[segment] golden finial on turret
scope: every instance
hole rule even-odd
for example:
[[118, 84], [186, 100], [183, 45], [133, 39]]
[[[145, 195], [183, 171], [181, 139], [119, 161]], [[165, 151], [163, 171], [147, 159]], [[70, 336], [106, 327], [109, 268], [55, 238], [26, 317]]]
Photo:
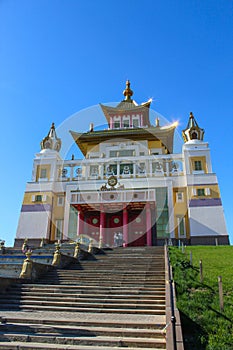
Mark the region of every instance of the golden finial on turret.
[[130, 88], [130, 82], [128, 79], [126, 82], [126, 87], [124, 91], [123, 90], [123, 94], [125, 97], [125, 101], [130, 101], [131, 99], [132, 94], [133, 96], [133, 92]]

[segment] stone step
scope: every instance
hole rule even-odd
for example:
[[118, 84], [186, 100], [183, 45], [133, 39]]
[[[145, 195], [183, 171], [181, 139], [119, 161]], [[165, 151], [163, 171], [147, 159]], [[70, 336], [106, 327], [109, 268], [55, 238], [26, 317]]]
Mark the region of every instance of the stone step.
[[[36, 343], [32, 342], [28, 343], [22, 342], [2, 342], [0, 340], [0, 349], [5, 350], [59, 350], [126, 350], [126, 347], [117, 346], [117, 348], [114, 346], [104, 346], [104, 347], [93, 345], [88, 346], [84, 345], [72, 345], [58, 344]], [[142, 347], [144, 348], [139, 347], [135, 348], [136, 347], [127, 347], [127, 350], [151, 350], [151, 348], [150, 348]], [[152, 348], [155, 350], [160, 350], [161, 348]]]
[[15, 332], [20, 333], [34, 333], [32, 334], [41, 333], [39, 334], [47, 333], [47, 334], [51, 333], [60, 335], [91, 336], [108, 335], [108, 336], [144, 338], [164, 338], [164, 333], [163, 329], [143, 329], [119, 327], [113, 327], [98, 325], [100, 326], [92, 325], [88, 327], [84, 326], [73, 327], [69, 325], [54, 325], [53, 323], [45, 325], [46, 324], [37, 324], [30, 322], [26, 323], [13, 323], [2, 325], [0, 327], [0, 333], [11, 333]]
[[[61, 307], [74, 308], [74, 310], [80, 308], [87, 308], [116, 309], [134, 309], [138, 310], [145, 309], [149, 307], [155, 310], [164, 310], [165, 306], [165, 302], [159, 303], [152, 303], [154, 304], [143, 302], [144, 303], [132, 302], [133, 303], [128, 302], [122, 303], [122, 301], [118, 302], [119, 303], [110, 302], [107, 300], [101, 301], [103, 302], [98, 302], [95, 300], [87, 302], [82, 301], [78, 299], [72, 302], [65, 300], [66, 301], [54, 300], [45, 300], [41, 299], [37, 300], [31, 300], [27, 299], [23, 300], [22, 299], [17, 303], [21, 309], [25, 307], [25, 306], [29, 307], [30, 306], [38, 306], [38, 305], [42, 306]], [[13, 300], [10, 304], [16, 304]]]
[[105, 279], [138, 279], [139, 281], [142, 279], [152, 279], [154, 280], [164, 278], [165, 272], [160, 270], [158, 274], [153, 272], [150, 274], [145, 274], [142, 272], [139, 274], [128, 273], [124, 271], [115, 273], [111, 271], [109, 273], [94, 271], [94, 273], [89, 273], [89, 270], [79, 271], [76, 270], [72, 272], [70, 270], [69, 272], [63, 271], [59, 271], [55, 273], [44, 276], [44, 278], [50, 279], [51, 278], [61, 277], [74, 278], [97, 278], [100, 276]]
[[[0, 297], [0, 303], [3, 315], [7, 315], [6, 323], [0, 326], [0, 349], [60, 349], [105, 350], [126, 349], [133, 350], [166, 349], [166, 343], [163, 331], [166, 322], [165, 303], [165, 278], [164, 251], [163, 247], [132, 247], [130, 248], [120, 248], [95, 257], [95, 259], [77, 262], [64, 269], [51, 270], [44, 277], [33, 283], [17, 283], [9, 289], [7, 295]], [[68, 249], [64, 254], [69, 254]]]
[[1, 334], [0, 332], [0, 341], [4, 341], [31, 342], [38, 342], [47, 344], [51, 343], [71, 345], [84, 345], [107, 346], [136, 347], [134, 348], [142, 347], [153, 348], [157, 347], [159, 349], [166, 349], [166, 343], [165, 339], [161, 338], [141, 338], [118, 336], [120, 337], [96, 336], [91, 335], [89, 336], [68, 336], [60, 335], [56, 333], [52, 334], [48, 334], [38, 335], [30, 333], [26, 334], [16, 333], [11, 333]]
[[8, 295], [0, 295], [0, 301], [7, 300], [15, 300], [26, 297], [31, 298], [36, 298], [52, 297], [61, 298], [61, 297], [65, 300], [68, 298], [75, 298], [86, 299], [88, 300], [93, 298], [98, 299], [103, 299], [107, 298], [111, 300], [115, 299], [120, 300], [124, 302], [125, 299], [130, 300], [144, 300], [151, 301], [161, 299], [165, 299], [165, 293], [163, 292], [151, 295], [135, 293], [121, 294], [101, 293], [87, 293], [83, 292], [65, 293], [60, 293], [52, 291], [48, 292], [43, 290], [38, 297], [38, 293], [32, 291], [17, 293], [8, 293]]
[[[99, 297], [95, 296], [88, 297], [84, 296], [66, 296], [62, 295], [62, 301], [70, 303], [68, 302], [74, 303], [82, 301], [87, 303], [93, 301], [101, 303], [101, 302], [114, 303], [120, 303], [125, 304], [132, 303], [143, 304], [143, 303], [152, 305], [161, 304], [165, 302], [165, 296], [162, 298], [161, 296], [157, 298], [150, 299], [142, 298], [133, 298], [126, 296], [124, 298], [120, 298], [115, 296], [114, 298], [106, 296]], [[11, 304], [16, 304], [20, 302], [33, 301], [61, 301], [61, 297], [56, 294], [43, 296], [39, 295], [28, 295], [0, 297], [0, 302], [5, 302], [10, 301]]]
[[[107, 314], [103, 314], [103, 317], [99, 318], [99, 313], [87, 314], [79, 314], [77, 313], [65, 314], [66, 318], [60, 316], [60, 314], [53, 313], [49, 313], [43, 314], [43, 319], [38, 317], [38, 313], [28, 314], [23, 312], [7, 315], [4, 319], [5, 324], [27, 324], [46, 325], [73, 327], [77, 328], [81, 326], [86, 328], [103, 326], [104, 327], [140, 329], [146, 330], [149, 329], [162, 331], [165, 326], [165, 316], [152, 316], [152, 319], [146, 316], [136, 317], [130, 316], [126, 315], [126, 317], [116, 315], [115, 314], [113, 318]], [[87, 315], [89, 316], [87, 319]]]
[[85, 275], [87, 274], [91, 276], [103, 274], [107, 276], [115, 275], [128, 276], [149, 276], [147, 277], [159, 276], [162, 274], [160, 273], [165, 273], [165, 270], [163, 269], [147, 271], [148, 270], [142, 270], [132, 271], [132, 269], [120, 271], [117, 267], [117, 269], [112, 269], [94, 268], [88, 268], [90, 269], [71, 270], [73, 269], [65, 270], [59, 270], [48, 272], [47, 276], [54, 275], [60, 275], [64, 274], [71, 275], [80, 275], [84, 274]]
[[81, 285], [67, 285], [49, 284], [45, 285], [37, 284], [25, 284], [20, 287], [12, 288], [11, 291], [22, 293], [20, 292], [37, 292], [41, 293], [43, 292], [47, 293], [51, 291], [55, 293], [57, 292], [64, 293], [88, 293], [99, 292], [108, 293], [113, 294], [111, 293], [116, 293], [120, 295], [125, 294], [142, 294], [153, 295], [156, 293], [165, 292], [165, 285], [153, 286], [152, 288], [144, 287], [126, 287], [118, 286], [120, 287], [108, 286], [110, 287], [99, 285], [101, 286]]
[[92, 313], [94, 312], [103, 313], [107, 312], [112, 314], [116, 313], [121, 314], [127, 313], [128, 314], [153, 315], [164, 315], [165, 313], [165, 306], [161, 307], [161, 309], [157, 309], [157, 305], [153, 310], [149, 307], [145, 309], [131, 308], [105, 308], [104, 306], [101, 308], [93, 307], [93, 304], [89, 307], [74, 307], [76, 306], [69, 307], [65, 305], [63, 306], [53, 305], [55, 306], [49, 305], [41, 305], [41, 303], [39, 304], [35, 305], [24, 305], [20, 306], [20, 308], [13, 304], [5, 304], [0, 308], [3, 310], [8, 310], [19, 309], [23, 311], [32, 311], [36, 310], [41, 311], [52, 311], [57, 312], [55, 311], [68, 312], [87, 312]]
[[[128, 287], [141, 287], [139, 286], [149, 287], [153, 288], [155, 285], [160, 286], [164, 286], [165, 284], [163, 280], [161, 281], [159, 280], [155, 282], [146, 281], [142, 280], [140, 283], [137, 281], [132, 280], [126, 281], [122, 280], [124, 281], [118, 280], [120, 281], [103, 280], [101, 281], [100, 279], [94, 280], [93, 279], [89, 280], [85, 279], [83, 280], [79, 279], [75, 280], [62, 278], [60, 280], [59, 278], [54, 280], [53, 279], [52, 283], [58, 283], [58, 282], [62, 285], [71, 285], [84, 286], [95, 286], [97, 287], [101, 285], [101, 286], [112, 287], [119, 287], [123, 286]], [[51, 281], [41, 280], [41, 282], [45, 284], [47, 283], [51, 284]]]
[[77, 288], [76, 290], [72, 290], [60, 288], [56, 288], [54, 289], [50, 287], [46, 290], [44, 287], [43, 289], [39, 288], [38, 289], [34, 288], [25, 290], [18, 292], [14, 290], [8, 292], [7, 296], [5, 295], [0, 295], [0, 299], [5, 297], [14, 298], [22, 296], [34, 296], [38, 295], [38, 292], [41, 296], [48, 295], [53, 296], [55, 295], [61, 297], [78, 297], [82, 298], [86, 297], [89, 298], [93, 297], [106, 298], [106, 297], [110, 298], [114, 298], [114, 297], [122, 299], [130, 297], [131, 298], [144, 299], [142, 298], [151, 299], [156, 299], [160, 297], [165, 295], [165, 288], [160, 288], [152, 291], [146, 290], [148, 291], [133, 290], [129, 289], [129, 290], [116, 289], [112, 290], [111, 289], [107, 290], [88, 289], [88, 290]]

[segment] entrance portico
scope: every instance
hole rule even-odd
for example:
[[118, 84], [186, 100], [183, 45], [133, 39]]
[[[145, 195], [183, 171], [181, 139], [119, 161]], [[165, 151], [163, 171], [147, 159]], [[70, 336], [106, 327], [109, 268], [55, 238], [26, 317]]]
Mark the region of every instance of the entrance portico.
[[[84, 235], [84, 236], [97, 242], [101, 241], [102, 244], [106, 246], [114, 246], [114, 234], [120, 232], [123, 236], [123, 244], [126, 246], [152, 246], [156, 237], [152, 237], [152, 230], [154, 236], [156, 235], [155, 224], [152, 220], [155, 216], [155, 201], [140, 201], [142, 202], [134, 201], [129, 203], [121, 202], [108, 202], [107, 204], [97, 203], [72, 203], [71, 205], [78, 211], [77, 230], [77, 236]], [[74, 195], [72, 193], [73, 198], [74, 200]]]

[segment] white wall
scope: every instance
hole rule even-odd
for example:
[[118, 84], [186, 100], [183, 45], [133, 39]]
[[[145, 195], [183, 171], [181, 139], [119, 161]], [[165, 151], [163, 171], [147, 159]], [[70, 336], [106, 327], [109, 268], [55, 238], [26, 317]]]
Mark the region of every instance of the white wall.
[[36, 238], [38, 239], [43, 238], [47, 238], [47, 235], [49, 227], [48, 226], [50, 221], [49, 219], [50, 213], [46, 212], [21, 212], [18, 225], [16, 236], [16, 238], [22, 238], [20, 239], [29, 238]]
[[190, 226], [190, 230], [191, 236], [198, 236], [219, 235], [227, 235], [227, 231], [225, 221], [223, 210], [222, 206], [218, 206], [216, 207], [203, 207], [189, 208]]

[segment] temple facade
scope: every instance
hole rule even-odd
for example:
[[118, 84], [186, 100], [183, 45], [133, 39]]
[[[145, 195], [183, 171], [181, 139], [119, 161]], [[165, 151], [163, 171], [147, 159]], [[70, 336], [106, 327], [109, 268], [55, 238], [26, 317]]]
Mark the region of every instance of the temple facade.
[[199, 127], [194, 116], [190, 113], [187, 126], [182, 133], [184, 142], [181, 154], [174, 153], [174, 133], [178, 124], [160, 125], [160, 121], [157, 117], [153, 125], [150, 120], [150, 100], [139, 105], [132, 99], [133, 93], [127, 80], [123, 100], [115, 107], [99, 104], [108, 125], [104, 130], [95, 130], [93, 123], [87, 132], [70, 131], [75, 143], [83, 155], [82, 159], [77, 159], [73, 156], [68, 160], [62, 159], [60, 152], [62, 141], [58, 136], [53, 123], [48, 134], [41, 142], [41, 150], [34, 158], [32, 179], [26, 186], [15, 242], [16, 247], [26, 238], [34, 245], [39, 244], [42, 238], [47, 242], [61, 241], [92, 240], [97, 245], [111, 247], [117, 245], [131, 246], [162, 245], [167, 240], [175, 244], [182, 242], [186, 244], [229, 244], [221, 198], [216, 174], [213, 173], [208, 143], [204, 139], [204, 130]]

